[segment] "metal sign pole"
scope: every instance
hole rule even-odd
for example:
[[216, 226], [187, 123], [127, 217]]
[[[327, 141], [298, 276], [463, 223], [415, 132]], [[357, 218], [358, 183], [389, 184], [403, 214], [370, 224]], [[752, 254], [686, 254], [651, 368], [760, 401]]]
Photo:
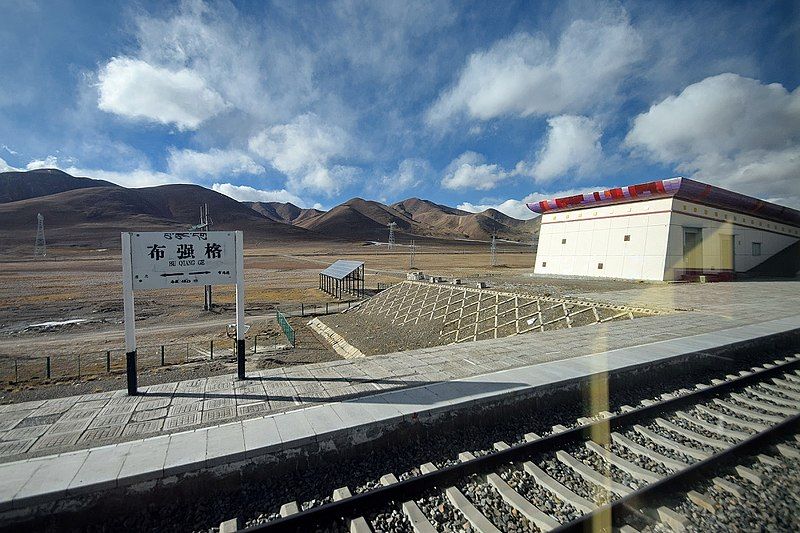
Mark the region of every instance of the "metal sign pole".
[[136, 363], [137, 357], [136, 349], [135, 328], [134, 298], [132, 272], [131, 237], [131, 233], [122, 233], [122, 260], [123, 282], [124, 319], [125, 337], [127, 382], [128, 395], [137, 395], [138, 391], [137, 380], [137, 367]]
[[236, 327], [237, 349], [237, 361], [238, 377], [241, 381], [245, 379], [245, 358], [244, 303], [244, 285], [243, 262], [243, 231], [235, 231], [235, 238], [236, 276], [236, 292], [235, 296], [236, 304]]

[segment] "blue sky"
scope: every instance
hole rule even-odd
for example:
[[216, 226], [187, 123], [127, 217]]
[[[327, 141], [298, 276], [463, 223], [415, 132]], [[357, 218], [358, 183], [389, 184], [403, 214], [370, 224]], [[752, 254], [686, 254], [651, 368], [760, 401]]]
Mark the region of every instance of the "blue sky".
[[223, 2], [82, 2], [5, 0], [0, 33], [0, 170], [53, 167], [134, 187], [180, 182], [198, 183], [241, 200], [291, 201], [304, 207], [330, 207], [356, 195], [391, 203], [414, 195], [472, 211], [494, 206], [513, 216], [529, 216], [524, 201], [678, 175], [695, 178], [800, 208], [800, 2], [449, 2], [445, 1]]

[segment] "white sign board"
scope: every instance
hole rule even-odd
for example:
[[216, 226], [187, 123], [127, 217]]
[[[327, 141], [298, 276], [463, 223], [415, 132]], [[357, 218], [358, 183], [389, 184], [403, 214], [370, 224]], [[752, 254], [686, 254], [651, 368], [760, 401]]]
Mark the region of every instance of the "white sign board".
[[236, 280], [236, 245], [235, 232], [215, 231], [211, 232], [129, 232], [131, 243], [132, 290], [177, 287], [187, 285], [205, 285], [234, 284]]
[[240, 379], [245, 379], [244, 343], [246, 327], [244, 321], [243, 236], [241, 231], [216, 231], [212, 232], [127, 232], [121, 234], [122, 249], [123, 291], [125, 337], [129, 395], [137, 394], [135, 322], [134, 303], [134, 290], [141, 289], [172, 288], [191, 285], [235, 284], [237, 357], [238, 374]]

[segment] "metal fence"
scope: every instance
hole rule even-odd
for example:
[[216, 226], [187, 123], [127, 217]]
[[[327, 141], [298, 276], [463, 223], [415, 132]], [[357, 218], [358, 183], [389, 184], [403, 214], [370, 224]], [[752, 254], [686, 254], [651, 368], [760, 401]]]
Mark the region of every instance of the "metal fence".
[[284, 313], [283, 314], [280, 310], [276, 310], [276, 318], [278, 323], [286, 336], [292, 347], [296, 346], [295, 345], [295, 332], [291, 325], [288, 322]]
[[[124, 373], [126, 368], [125, 349], [112, 350], [74, 354], [58, 354], [36, 357], [14, 357], [0, 354], [0, 383], [20, 383], [30, 381], [55, 380], [119, 373]], [[235, 360], [235, 340], [219, 339], [200, 343], [176, 343], [151, 346], [137, 347], [137, 365], [140, 370], [181, 364], [220, 360]], [[255, 354], [286, 348], [285, 344], [278, 344], [276, 335], [258, 334], [245, 340], [246, 353]]]

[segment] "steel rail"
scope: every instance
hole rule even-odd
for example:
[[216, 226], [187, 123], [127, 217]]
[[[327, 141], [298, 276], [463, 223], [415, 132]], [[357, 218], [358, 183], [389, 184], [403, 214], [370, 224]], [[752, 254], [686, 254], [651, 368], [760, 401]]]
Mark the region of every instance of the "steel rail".
[[656, 482], [649, 484], [634, 492], [618, 499], [557, 528], [553, 529], [551, 533], [581, 532], [591, 530], [593, 523], [604, 523], [610, 518], [610, 523], [616, 525], [627, 516], [633, 514], [640, 515], [643, 509], [663, 504], [664, 496], [685, 490], [698, 482], [718, 475], [719, 469], [734, 463], [740, 462], [742, 456], [747, 456], [788, 435], [796, 433], [800, 425], [800, 413], [739, 443], [731, 446], [703, 460], [686, 467]]
[[[610, 440], [610, 433], [618, 429], [631, 426], [644, 420], [650, 420], [665, 412], [676, 411], [716, 396], [747, 386], [800, 367], [800, 359], [777, 364], [771, 368], [759, 370], [670, 399], [573, 428], [532, 441], [523, 443], [460, 463], [378, 488], [337, 501], [328, 503], [285, 517], [247, 528], [245, 532], [305, 532], [339, 520], [366, 515], [393, 502], [398, 503], [418, 498], [430, 489], [449, 487], [473, 474], [487, 474], [509, 464], [526, 460], [535, 455], [560, 450], [566, 445], [604, 436], [606, 441]], [[603, 372], [595, 376], [604, 376]], [[666, 478], [660, 485], [670, 479]], [[591, 380], [591, 376], [583, 380]], [[777, 426], [783, 427], [785, 422]]]

